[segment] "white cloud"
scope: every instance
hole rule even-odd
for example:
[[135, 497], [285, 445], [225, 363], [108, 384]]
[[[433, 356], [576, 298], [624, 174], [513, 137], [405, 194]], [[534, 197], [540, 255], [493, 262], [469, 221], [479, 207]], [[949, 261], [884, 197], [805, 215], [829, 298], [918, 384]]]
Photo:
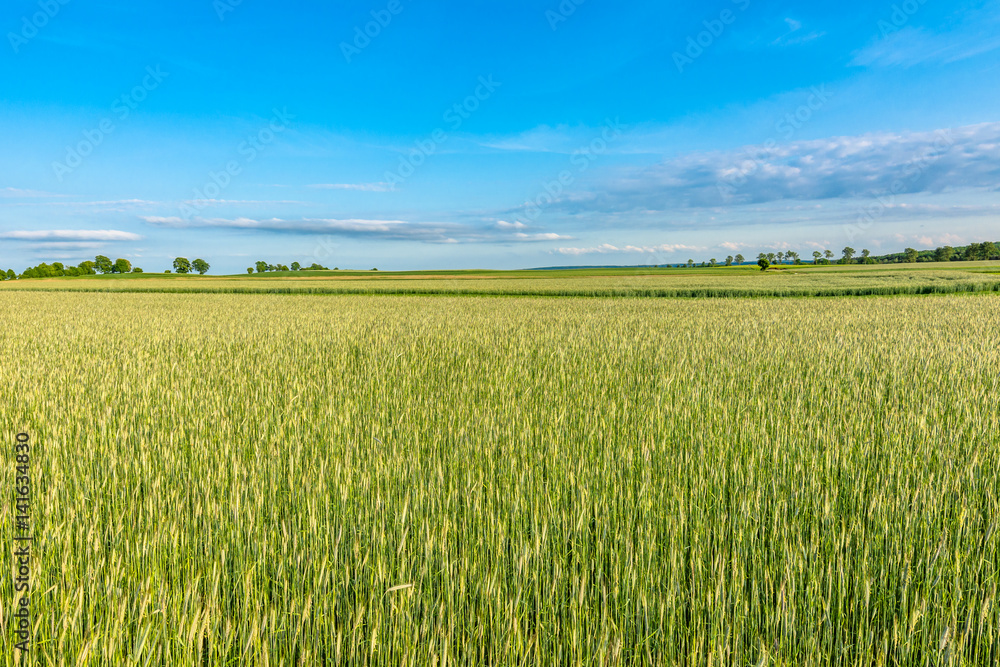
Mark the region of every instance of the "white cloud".
[[985, 124], [927, 132], [898, 134], [884, 133], [745, 147], [737, 151], [694, 153], [626, 173], [587, 192], [569, 192], [550, 207], [571, 213], [605, 213], [665, 211], [687, 208], [707, 208], [790, 200], [806, 201], [876, 197], [890, 192], [899, 195], [940, 192], [963, 188], [994, 188], [1000, 179], [1000, 123]]
[[674, 253], [681, 250], [692, 251], [703, 251], [704, 248], [679, 244], [664, 244], [653, 246], [639, 246], [629, 245], [619, 246], [605, 243], [598, 246], [586, 248], [572, 247], [559, 248], [554, 251], [559, 254], [570, 255], [601, 254], [614, 254], [618, 253], [639, 254]]
[[565, 240], [570, 240], [574, 237], [561, 235], [555, 233], [539, 233], [533, 234], [517, 233], [513, 236], [520, 241], [542, 241]]

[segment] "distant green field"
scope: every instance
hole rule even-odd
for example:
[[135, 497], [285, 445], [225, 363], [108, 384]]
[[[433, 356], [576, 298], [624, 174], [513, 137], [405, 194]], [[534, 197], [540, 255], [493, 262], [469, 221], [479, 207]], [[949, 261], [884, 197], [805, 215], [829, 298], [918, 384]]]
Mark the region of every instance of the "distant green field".
[[712, 269], [592, 269], [523, 271], [321, 272], [295, 272], [226, 276], [203, 276], [152, 274], [41, 279], [2, 282], [0, 289], [19, 290], [219, 293], [384, 294], [552, 296], [712, 297], [793, 296], [845, 296], [1000, 292], [1000, 262], [959, 263], [832, 266], [787, 266], [763, 273], [754, 267], [723, 267]]

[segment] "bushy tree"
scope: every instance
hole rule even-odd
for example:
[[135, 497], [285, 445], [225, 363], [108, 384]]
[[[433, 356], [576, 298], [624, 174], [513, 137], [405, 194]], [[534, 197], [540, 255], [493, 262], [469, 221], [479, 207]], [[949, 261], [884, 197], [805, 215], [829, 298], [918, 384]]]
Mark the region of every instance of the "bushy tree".
[[946, 262], [951, 260], [954, 255], [954, 248], [950, 246], [944, 246], [936, 249], [935, 254], [935, 260], [939, 262]]
[[770, 267], [770, 263], [766, 256], [758, 259], [757, 265], [760, 267], [761, 271], [766, 271]]
[[727, 267], [731, 267], [733, 264], [734, 259], [732, 255], [726, 257], [725, 264]]
[[738, 265], [742, 264], [745, 260], [744, 256], [741, 254], [737, 254], [735, 258], [735, 261], [737, 265]]
[[113, 273], [124, 274], [130, 273], [132, 269], [130, 261], [126, 259], [119, 258], [115, 262], [113, 268]]
[[268, 270], [268, 266], [267, 262], [263, 261], [257, 261], [255, 264], [257, 274], [258, 273], [263, 273]]
[[905, 262], [910, 263], [916, 263], [919, 255], [918, 251], [912, 248], [906, 248], [904, 252], [905, 258]]
[[6, 280], [16, 280], [17, 276], [13, 269], [8, 269], [6, 273]]
[[94, 267], [98, 273], [105, 274], [113, 273], [114, 266], [110, 259], [107, 256], [99, 255], [95, 258]]
[[302, 268], [299, 262], [293, 262], [291, 265], [291, 270], [294, 271], [298, 271]]
[[252, 275], [254, 273], [254, 269], [252, 267], [248, 267], [247, 269], [247, 273]]
[[192, 272], [192, 266], [190, 261], [187, 258], [179, 257], [173, 261], [173, 267], [176, 272], [180, 274], [186, 274]]
[[843, 256], [841, 262], [843, 264], [849, 264], [853, 263], [853, 258], [856, 252], [853, 248], [849, 247], [845, 247], [842, 252], [843, 252]]
[[82, 275], [96, 275], [96, 266], [95, 262], [88, 261], [84, 261], [79, 264], [78, 269], [80, 270]]
[[135, 273], [139, 274], [143, 273], [143, 269], [138, 267], [136, 267], [132, 269], [132, 272]]
[[204, 275], [210, 269], [210, 265], [204, 260], [199, 258], [194, 260], [192, 264], [193, 269], [199, 273], [199, 275]]

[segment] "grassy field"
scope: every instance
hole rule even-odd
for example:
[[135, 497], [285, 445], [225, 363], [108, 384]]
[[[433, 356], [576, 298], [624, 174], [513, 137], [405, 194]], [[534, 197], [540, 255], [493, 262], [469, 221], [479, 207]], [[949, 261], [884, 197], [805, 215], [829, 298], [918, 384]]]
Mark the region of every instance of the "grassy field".
[[[615, 299], [91, 293], [0, 291], [1, 417], [9, 453], [19, 428], [33, 437], [33, 660], [39, 664], [150, 665], [328, 664], [437, 665], [990, 665], [1000, 659], [1000, 612], [996, 605], [1000, 560], [1000, 373], [1000, 296], [807, 299]], [[12, 575], [0, 578], [0, 656], [13, 666]], [[747, 273], [739, 279], [767, 286], [811, 277]], [[12, 461], [0, 481], [4, 498], [15, 495]], [[6, 540], [12, 533], [12, 502], [0, 514]], [[223, 286], [225, 279], [180, 279], [176, 284]], [[639, 277], [580, 276], [579, 280], [632, 281]], [[678, 277], [688, 289], [702, 277], [695, 271]], [[924, 280], [947, 280], [943, 269], [931, 269]], [[50, 287], [87, 281], [24, 281]]]
[[1000, 262], [956, 262], [918, 264], [831, 266], [787, 266], [763, 273], [754, 267], [721, 267], [713, 269], [594, 269], [547, 271], [357, 272], [293, 272], [230, 276], [190, 276], [155, 274], [39, 279], [0, 283], [0, 288], [13, 290], [119, 292], [285, 294], [383, 294], [632, 297], [670, 297], [693, 298], [764, 296], [847, 296], [1000, 292]]

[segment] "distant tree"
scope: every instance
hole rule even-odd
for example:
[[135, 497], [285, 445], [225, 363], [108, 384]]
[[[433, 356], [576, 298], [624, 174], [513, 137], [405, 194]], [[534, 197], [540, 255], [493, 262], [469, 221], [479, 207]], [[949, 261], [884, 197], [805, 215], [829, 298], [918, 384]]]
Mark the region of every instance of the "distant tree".
[[51, 266], [52, 266], [54, 276], [65, 276], [65, 267], [62, 263], [58, 262], [54, 262]]
[[276, 268], [277, 271], [282, 271], [286, 272], [290, 270], [287, 266], [279, 264]]
[[791, 261], [796, 265], [800, 265], [801, 261], [797, 252], [791, 251], [786, 251], [786, 258]]
[[710, 266], [714, 268], [715, 267], [717, 266], [717, 260], [714, 258], [713, 258], [709, 260], [710, 262]]
[[760, 267], [761, 271], [766, 271], [770, 266], [769, 260], [765, 257], [758, 259], [757, 265]]
[[821, 257], [822, 257], [822, 253], [819, 251], [814, 251], [812, 254], [814, 258], [814, 265], [818, 265]]
[[257, 273], [265, 273], [268, 269], [268, 264], [263, 261], [256, 261], [255, 265]]
[[209, 271], [210, 267], [209, 263], [204, 260], [199, 258], [194, 260], [192, 264], [193, 269], [199, 273], [199, 275], [203, 275]]
[[130, 273], [132, 269], [130, 261], [126, 259], [119, 258], [115, 262], [113, 266], [113, 273], [124, 274]]
[[314, 262], [309, 268], [308, 270], [328, 270], [324, 267], [319, 264]]
[[[378, 269], [373, 267], [372, 270], [373, 272], [377, 272], [378, 270]], [[703, 264], [704, 266], [704, 263]]]
[[291, 264], [291, 270], [294, 271], [298, 271], [302, 268], [301, 267], [300, 263], [296, 261]]
[[113, 272], [114, 265], [108, 257], [101, 255], [97, 255], [93, 264], [96, 271], [102, 274], [108, 274]]
[[824, 256], [827, 261], [827, 263], [834, 257], [834, 253], [831, 250], [828, 249], [824, 250]]
[[775, 262], [776, 258], [776, 254], [774, 253], [768, 253], [766, 257], [769, 263], [769, 264], [773, 264]]
[[738, 265], [742, 264], [745, 260], [744, 256], [740, 254], [737, 254], [735, 258], [735, 263]]
[[689, 269], [690, 268], [694, 267], [695, 263], [694, 260], [689, 258], [687, 261], [687, 265]]
[[781, 251], [779, 251], [776, 255], [778, 263], [781, 264], [785, 258], [785, 253]]
[[904, 250], [905, 258], [905, 262], [910, 263], [916, 263], [919, 255], [918, 251], [912, 248], [907, 248]]
[[16, 273], [12, 270], [14, 269], [8, 269], [6, 273], [6, 280], [14, 280], [17, 278]]
[[936, 249], [935, 254], [935, 260], [939, 262], [946, 262], [951, 260], [955, 253], [954, 248], [950, 246], [944, 246]]
[[67, 267], [64, 271], [65, 276], [75, 277], [80, 275], [80, 270], [76, 267]]
[[173, 261], [173, 267], [176, 272], [180, 274], [186, 274], [192, 272], [192, 266], [190, 261], [187, 258], [179, 257]]
[[249, 274], [253, 274], [254, 273], [254, 269], [252, 267], [248, 267], [247, 269], [247, 273]]
[[986, 242], [981, 245], [981, 258], [984, 260], [990, 260], [995, 258], [1000, 255], [1000, 251], [994, 242]]
[[277, 265], [272, 264], [268, 264], [267, 267], [267, 271], [272, 272], [277, 271], [278, 269]]
[[332, 270], [336, 271], [339, 271], [339, 267], [336, 267]]
[[136, 267], [132, 269], [133, 274], [134, 273], [139, 274], [143, 273], [143, 269], [138, 267]]
[[170, 274], [173, 272], [169, 269], [168, 269], [163, 272], [166, 274]]
[[94, 275], [96, 272], [96, 266], [94, 262], [88, 261], [84, 261], [79, 264], [78, 267], [82, 275]]
[[871, 254], [869, 249], [863, 249], [861, 253], [861, 257], [859, 262], [863, 264], [867, 264], [874, 263], [870, 256]]
[[842, 252], [843, 252], [843, 256], [841, 262], [843, 264], [849, 264], [853, 263], [853, 258], [856, 252], [853, 248], [849, 247], [845, 247]]
[[725, 261], [725, 266], [730, 267], [733, 265], [734, 257], [730, 255], [729, 257], [728, 255]]

